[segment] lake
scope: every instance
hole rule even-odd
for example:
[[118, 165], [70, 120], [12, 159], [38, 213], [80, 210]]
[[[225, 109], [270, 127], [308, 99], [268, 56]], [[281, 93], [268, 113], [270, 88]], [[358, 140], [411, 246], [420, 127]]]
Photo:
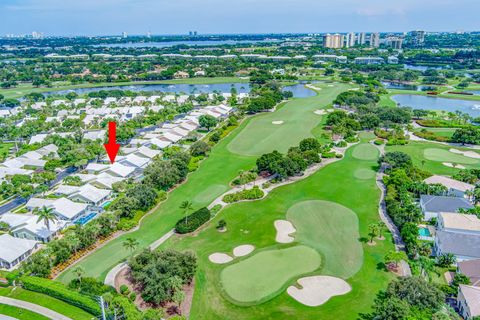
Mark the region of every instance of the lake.
[[164, 48], [176, 46], [180, 45], [193, 46], [203, 46], [226, 45], [244, 44], [255, 43], [263, 43], [276, 42], [281, 41], [276, 39], [266, 39], [262, 40], [207, 40], [193, 41], [189, 40], [181, 41], [150, 42], [139, 42], [119, 43], [105, 44], [93, 45], [97, 47], [122, 48]]
[[480, 116], [480, 101], [473, 101], [456, 99], [452, 99], [430, 96], [426, 96], [405, 94], [393, 95], [392, 98], [398, 105], [412, 107], [413, 109], [434, 110], [441, 110], [449, 112], [453, 112], [457, 110], [467, 113], [474, 117]]
[[422, 85], [414, 85], [401, 83], [386, 81], [382, 81], [382, 83], [386, 89], [406, 90], [425, 91], [433, 90], [434, 87], [430, 86]]
[[[138, 92], [144, 91], [149, 92], [155, 92], [179, 94], [215, 93], [213, 92], [226, 93], [230, 93], [232, 88], [236, 89], [237, 93], [246, 93], [250, 92], [250, 87], [249, 83], [220, 83], [216, 84], [153, 84], [109, 86], [88, 88], [80, 88], [65, 90], [48, 92], [42, 93], [46, 96], [53, 95], [63, 95], [74, 92], [80, 95], [87, 94], [91, 92], [97, 92], [103, 90], [128, 90]], [[299, 83], [291, 86], [286, 86], [281, 90], [293, 92], [294, 97], [301, 98], [313, 96], [317, 93], [312, 90], [305, 88], [304, 83]]]
[[448, 65], [447, 67], [439, 66], [432, 66], [418, 65], [404, 64], [404, 69], [412, 70], [417, 71], [421, 71], [423, 72], [429, 69], [441, 70], [444, 69], [448, 68]]

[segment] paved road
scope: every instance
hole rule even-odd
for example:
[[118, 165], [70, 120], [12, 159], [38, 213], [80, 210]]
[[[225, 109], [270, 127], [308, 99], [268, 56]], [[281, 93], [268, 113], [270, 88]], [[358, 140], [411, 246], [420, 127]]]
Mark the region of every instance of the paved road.
[[29, 310], [33, 312], [37, 313], [54, 320], [73, 320], [65, 316], [47, 308], [28, 302], [20, 300], [0, 296], [0, 304], [4, 304], [12, 306]]

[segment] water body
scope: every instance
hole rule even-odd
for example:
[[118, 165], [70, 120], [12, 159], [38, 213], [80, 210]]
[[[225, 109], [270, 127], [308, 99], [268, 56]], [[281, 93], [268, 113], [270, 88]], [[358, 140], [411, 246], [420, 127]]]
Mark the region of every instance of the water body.
[[434, 87], [423, 85], [414, 85], [399, 83], [387, 81], [383, 81], [382, 83], [386, 89], [406, 90], [425, 91], [432, 90], [433, 88]]
[[480, 116], [480, 101], [473, 101], [456, 99], [452, 99], [430, 96], [426, 96], [405, 94], [393, 95], [392, 98], [395, 102], [401, 106], [406, 106], [414, 108], [412, 109], [434, 110], [438, 110], [450, 112], [461, 111], [470, 115], [476, 117]]
[[226, 45], [244, 44], [255, 43], [259, 43], [278, 42], [281, 40], [273, 39], [265, 39], [263, 40], [213, 40], [191, 41], [178, 41], [156, 42], [140, 42], [120, 43], [106, 44], [94, 45], [97, 47], [122, 48], [163, 48], [176, 46], [180, 45], [193, 46], [203, 46]]
[[433, 69], [438, 70], [446, 69], [449, 67], [439, 66], [430, 66], [418, 65], [404, 64], [404, 69], [412, 70], [417, 71], [421, 71], [423, 72], [429, 69]]
[[473, 93], [471, 94], [475, 95], [480, 95], [480, 90], [469, 90], [465, 92]]
[[[236, 89], [237, 93], [250, 93], [250, 87], [249, 83], [219, 83], [217, 84], [153, 84], [133, 85], [111, 86], [88, 88], [80, 88], [65, 90], [48, 92], [42, 93], [46, 96], [53, 95], [64, 95], [73, 92], [77, 93], [79, 95], [87, 94], [91, 92], [97, 92], [103, 90], [127, 90], [137, 92], [145, 91], [146, 92], [156, 92], [178, 94], [188, 94], [211, 93], [217, 92], [220, 93], [230, 93], [232, 88]], [[313, 96], [316, 94], [313, 90], [306, 88], [302, 82], [294, 85], [284, 87], [283, 91], [292, 91], [295, 98], [296, 97], [301, 98]]]

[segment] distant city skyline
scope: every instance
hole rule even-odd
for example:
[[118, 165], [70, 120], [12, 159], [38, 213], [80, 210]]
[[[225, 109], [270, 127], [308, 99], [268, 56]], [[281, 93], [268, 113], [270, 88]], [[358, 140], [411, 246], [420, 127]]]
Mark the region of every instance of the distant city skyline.
[[376, 32], [400, 32], [418, 29], [432, 31], [480, 30], [476, 15], [480, 10], [480, 3], [476, 0], [427, 0], [420, 2], [416, 0], [391, 1], [379, 0], [339, 0], [335, 1], [293, 0], [239, 0], [235, 1], [215, 0], [84, 0], [80, 1], [66, 0], [1, 0], [0, 5], [0, 35], [11, 34], [30, 34], [34, 31], [42, 33], [46, 36], [53, 35], [77, 36], [82, 35], [121, 35], [125, 31], [128, 35], [187, 34], [194, 29], [200, 34], [269, 33]]

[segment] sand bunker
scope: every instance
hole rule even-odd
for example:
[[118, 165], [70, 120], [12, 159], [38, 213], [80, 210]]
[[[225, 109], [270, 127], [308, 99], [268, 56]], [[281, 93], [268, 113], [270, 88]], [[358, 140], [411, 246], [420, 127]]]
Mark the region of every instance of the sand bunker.
[[273, 223], [277, 231], [276, 237], [276, 241], [279, 243], [290, 243], [294, 241], [294, 237], [289, 236], [289, 234], [296, 232], [296, 230], [291, 222], [286, 220], [277, 220]]
[[480, 154], [476, 152], [472, 151], [462, 151], [457, 149], [451, 148], [449, 151], [456, 154], [460, 154], [467, 157], [478, 159], [480, 159]]
[[313, 307], [319, 306], [328, 301], [331, 297], [345, 294], [351, 291], [350, 285], [342, 279], [329, 276], [313, 276], [309, 277], [301, 278], [296, 282], [303, 288], [299, 289], [294, 286], [287, 287], [287, 292], [292, 298], [305, 305]]
[[322, 109], [323, 110], [315, 110], [314, 113], [318, 115], [322, 115], [326, 114], [326, 110]]
[[272, 121], [272, 124], [277, 125], [283, 124], [285, 122], [283, 121]]
[[326, 86], [330, 87], [334, 87], [334, 85], [330, 84]]
[[455, 168], [460, 169], [464, 169], [466, 168], [462, 165], [457, 164], [454, 166], [453, 163], [447, 162], [446, 162], [441, 163], [445, 166], [453, 168], [455, 167]]
[[210, 255], [209, 256], [209, 260], [213, 263], [219, 264], [223, 264], [231, 262], [233, 259], [232, 257], [227, 254], [223, 253], [214, 253]]
[[247, 245], [242, 245], [238, 246], [233, 249], [233, 255], [236, 257], [240, 257], [245, 256], [249, 254], [254, 251], [255, 247], [253, 245], [245, 244]]

